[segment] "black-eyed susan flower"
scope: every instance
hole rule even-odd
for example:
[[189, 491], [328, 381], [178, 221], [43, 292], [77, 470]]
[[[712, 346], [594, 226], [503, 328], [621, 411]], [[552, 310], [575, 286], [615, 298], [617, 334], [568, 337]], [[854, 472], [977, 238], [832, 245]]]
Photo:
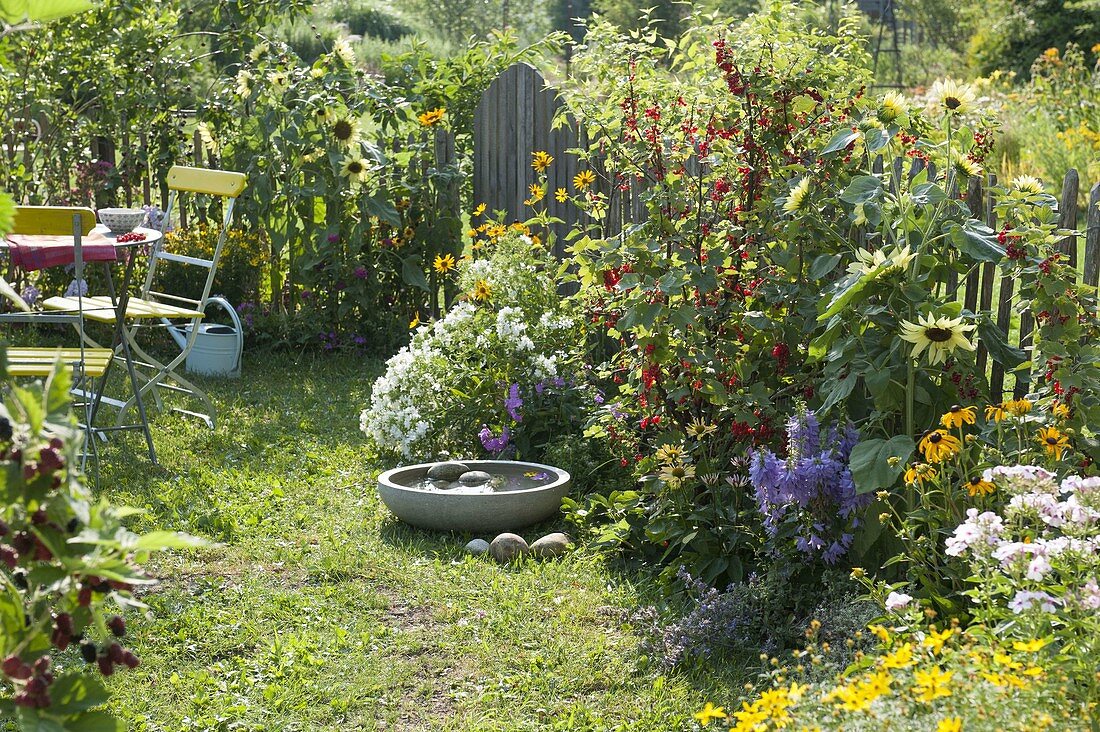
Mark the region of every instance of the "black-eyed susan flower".
[[902, 320], [900, 339], [914, 344], [911, 355], [916, 360], [926, 349], [930, 365], [935, 365], [944, 361], [956, 349], [971, 351], [975, 350], [974, 344], [969, 341], [966, 334], [976, 327], [972, 324], [964, 324], [962, 318], [950, 318], [930, 314], [919, 317], [917, 323]]
[[985, 408], [985, 417], [987, 421], [992, 421], [998, 423], [1002, 421], [1005, 417], [1005, 405], [1004, 402], [992, 405], [987, 405]]
[[418, 116], [418, 120], [421, 125], [425, 127], [435, 126], [444, 119], [446, 112], [445, 108], [441, 107], [424, 112]]
[[554, 157], [543, 151], [537, 151], [532, 153], [532, 161], [531, 166], [535, 171], [540, 173], [545, 172], [554, 161]]
[[925, 463], [915, 463], [906, 470], [904, 477], [904, 482], [909, 485], [917, 485], [922, 486], [927, 482], [934, 480], [938, 474], [936, 469], [930, 465]]
[[491, 299], [492, 293], [491, 287], [484, 279], [480, 279], [475, 282], [473, 290], [471, 294], [472, 298], [481, 302], [485, 302]]
[[961, 84], [951, 79], [935, 81], [930, 91], [930, 97], [936, 105], [942, 107], [947, 113], [961, 114], [967, 111], [976, 98], [976, 92], [970, 84]]
[[943, 429], [937, 429], [924, 436], [919, 443], [919, 448], [927, 461], [931, 463], [939, 463], [954, 456], [961, 450], [962, 444], [959, 439]]
[[1019, 398], [1021, 399], [1011, 400], [1005, 403], [1005, 410], [1014, 417], [1023, 417], [1030, 413], [1033, 405], [1031, 401], [1025, 398]]
[[456, 261], [454, 255], [450, 253], [443, 255], [436, 255], [433, 262], [433, 268], [437, 273], [446, 274], [452, 271], [456, 266]]
[[948, 411], [941, 416], [941, 424], [948, 429], [960, 428], [964, 425], [973, 425], [976, 421], [976, 411], [975, 407], [971, 406], [964, 407], [959, 405], [953, 405]]
[[1070, 408], [1065, 404], [1056, 400], [1051, 407], [1051, 414], [1058, 419], [1068, 419], [1070, 415]]
[[584, 170], [579, 172], [574, 176], [573, 181], [574, 188], [581, 191], [588, 189], [596, 180], [595, 174], [590, 170]]
[[1043, 447], [1047, 454], [1057, 460], [1060, 460], [1064, 451], [1069, 445], [1069, 441], [1068, 437], [1055, 427], [1049, 426], [1040, 429], [1036, 437]]
[[964, 484], [970, 497], [991, 495], [995, 490], [995, 485], [991, 482], [986, 480], [980, 475], [973, 476]]

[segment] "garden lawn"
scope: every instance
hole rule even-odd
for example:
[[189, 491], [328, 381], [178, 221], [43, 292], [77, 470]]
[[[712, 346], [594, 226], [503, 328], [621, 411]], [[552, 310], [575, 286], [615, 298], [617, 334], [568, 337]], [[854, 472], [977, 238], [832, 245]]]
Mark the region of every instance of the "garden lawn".
[[[467, 536], [426, 533], [397, 523], [376, 497], [372, 479], [385, 465], [372, 456], [358, 427], [358, 414], [381, 364], [361, 358], [249, 354], [242, 380], [204, 380], [219, 407], [220, 423], [216, 432], [175, 413], [154, 416], [155, 434], [162, 468], [149, 465], [137, 435], [114, 440], [103, 452], [101, 491], [113, 501], [149, 510], [139, 528], [170, 528], [199, 534], [219, 543], [204, 551], [158, 556], [150, 567], [162, 582], [146, 597], [148, 617], [133, 617], [127, 638], [142, 659], [142, 667], [113, 679], [114, 706], [134, 730], [533, 730], [668, 730], [683, 727], [705, 699], [737, 699], [738, 672], [724, 680], [662, 679], [642, 670], [626, 617], [653, 589], [643, 576], [628, 576], [583, 549], [561, 560], [502, 567], [464, 553]], [[562, 526], [549, 524], [525, 532], [530, 538]]]

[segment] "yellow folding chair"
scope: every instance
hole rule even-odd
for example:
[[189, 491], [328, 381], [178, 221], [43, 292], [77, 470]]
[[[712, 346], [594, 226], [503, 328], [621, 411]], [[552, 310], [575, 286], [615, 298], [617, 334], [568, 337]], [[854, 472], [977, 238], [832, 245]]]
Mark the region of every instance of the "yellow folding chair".
[[[118, 425], [122, 424], [127, 411], [150, 391], [160, 406], [159, 388], [189, 395], [201, 404], [202, 412], [176, 408], [180, 412], [201, 418], [213, 429], [215, 422], [215, 408], [205, 392], [181, 376], [178, 370], [193, 347], [208, 300], [232, 219], [235, 202], [246, 186], [247, 178], [243, 173], [177, 166], [173, 166], [168, 173], [169, 202], [161, 223], [162, 234], [166, 231], [180, 194], [189, 193], [219, 197], [225, 202], [222, 226], [211, 260], [163, 251], [164, 238], [154, 245], [147, 274], [140, 296], [128, 298], [124, 320], [129, 324], [124, 335], [137, 358], [136, 365], [144, 370], [145, 383], [127, 400], [104, 400], [119, 408]], [[153, 290], [157, 266], [164, 262], [206, 268], [207, 274], [202, 292], [196, 297], [175, 293], [166, 293]], [[185, 344], [178, 355], [164, 363], [147, 353], [136, 341], [140, 332], [145, 327], [172, 327], [187, 332]], [[91, 319], [107, 323], [117, 322], [110, 297], [98, 296], [84, 299], [97, 307], [87, 315]], [[44, 308], [67, 310], [73, 308], [73, 298], [55, 297], [44, 301]]]
[[[64, 348], [12, 346], [7, 349], [8, 375], [15, 377], [49, 377], [59, 361], [72, 367], [74, 383], [87, 394], [94, 394], [94, 380], [103, 377], [114, 355], [113, 349], [87, 346], [84, 322], [92, 310], [78, 288], [76, 297], [70, 299], [73, 307], [51, 312], [36, 312], [31, 309], [8, 282], [0, 276], [0, 291], [15, 307], [14, 312], [0, 313], [0, 322], [43, 323], [71, 323], [78, 331], [79, 343], [74, 347]], [[95, 213], [91, 209], [74, 207], [22, 206], [16, 208], [11, 234], [29, 236], [72, 236], [74, 247], [74, 266], [77, 283], [82, 281], [84, 267], [82, 241], [96, 225]], [[80, 405], [84, 411], [84, 428], [86, 449], [94, 415], [94, 399], [85, 397]]]

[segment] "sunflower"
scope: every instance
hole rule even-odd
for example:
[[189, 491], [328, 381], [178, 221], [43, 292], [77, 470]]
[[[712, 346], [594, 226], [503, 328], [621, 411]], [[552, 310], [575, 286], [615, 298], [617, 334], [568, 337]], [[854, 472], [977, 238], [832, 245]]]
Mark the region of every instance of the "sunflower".
[[429, 127], [434, 126], [443, 120], [446, 113], [445, 108], [441, 107], [426, 112], [418, 116], [418, 119], [421, 125], [425, 127]]
[[567, 190], [563, 187], [557, 189], [554, 195], [555, 199], [560, 203], [565, 203], [569, 198]]
[[1032, 410], [1032, 402], [1024, 397], [1016, 400], [1010, 400], [1004, 404], [1005, 410], [1015, 417], [1024, 417]]
[[475, 282], [473, 292], [471, 293], [471, 297], [476, 300], [483, 302], [490, 300], [492, 295], [492, 291], [490, 286], [484, 279], [480, 279]]
[[701, 418], [694, 418], [687, 428], [687, 433], [691, 436], [700, 439], [705, 437], [713, 433], [717, 430], [717, 426], [712, 423], [705, 423]]
[[959, 156], [954, 158], [953, 162], [956, 174], [960, 178], [968, 178], [981, 175], [982, 171], [982, 166], [971, 158], [966, 156]]
[[485, 213], [487, 207], [485, 203], [481, 203], [474, 209], [471, 215], [474, 217], [479, 217]]
[[356, 63], [356, 55], [349, 41], [345, 38], [340, 38], [334, 45], [333, 50], [334, 54], [348, 67], [354, 67]]
[[596, 175], [590, 170], [585, 170], [577, 173], [573, 179], [573, 185], [575, 189], [584, 191], [596, 182]]
[[454, 255], [450, 253], [443, 255], [436, 254], [433, 263], [433, 268], [437, 273], [446, 274], [453, 270], [456, 265], [456, 261]]
[[919, 443], [919, 448], [928, 462], [933, 463], [939, 463], [954, 456], [961, 450], [962, 442], [944, 429], [937, 429], [924, 436]]
[[993, 405], [989, 405], [985, 407], [985, 417], [987, 421], [1000, 422], [1005, 418], [1005, 405], [1003, 402]]
[[963, 407], [959, 405], [953, 405], [948, 411], [941, 416], [941, 423], [946, 429], [961, 428], [964, 424], [971, 425], [976, 423], [976, 409], [972, 406]]
[[357, 185], [367, 180], [369, 175], [369, 166], [368, 161], [353, 153], [345, 157], [341, 166], [341, 172], [344, 176], [348, 177], [353, 185]]
[[331, 115], [331, 111], [326, 107], [321, 106], [316, 108], [313, 113], [315, 120], [319, 123], [324, 123], [328, 121]]
[[1011, 189], [1028, 194], [1038, 194], [1044, 192], [1044, 187], [1041, 180], [1036, 177], [1028, 175], [1021, 175], [1014, 178], [1011, 182]]
[[912, 485], [919, 485], [923, 486], [925, 482], [934, 480], [938, 474], [936, 469], [930, 465], [922, 463], [916, 463], [907, 469], [904, 476], [904, 483]]
[[246, 98], [251, 95], [251, 82], [255, 76], [250, 71], [243, 69], [238, 72], [236, 79], [236, 93], [239, 97]]
[[268, 76], [268, 80], [275, 91], [280, 93], [285, 91], [289, 87], [290, 79], [289, 74], [284, 71], [273, 71]]
[[848, 265], [848, 273], [860, 275], [882, 274], [905, 269], [916, 256], [907, 246], [895, 246], [889, 249], [881, 248], [873, 252], [862, 248], [857, 249], [855, 253], [856, 260]]
[[908, 110], [908, 102], [903, 95], [895, 91], [886, 94], [881, 101], [878, 113], [878, 119], [882, 122], [887, 124], [892, 122], [905, 115]]
[[679, 487], [686, 480], [695, 477], [695, 467], [679, 462], [663, 467], [658, 476], [663, 481], [671, 487]]
[[914, 344], [911, 355], [914, 359], [927, 349], [930, 366], [944, 361], [957, 347], [967, 351], [975, 351], [975, 346], [966, 338], [966, 333], [976, 327], [972, 324], [963, 324], [961, 317], [955, 318], [937, 317], [930, 314], [920, 317], [917, 323], [901, 321], [901, 339]]
[[800, 179], [791, 190], [782, 207], [783, 211], [789, 213], [793, 213], [798, 211], [802, 208], [809, 190], [810, 184], [810, 179], [808, 176]]
[[533, 159], [531, 165], [534, 170], [540, 173], [545, 172], [555, 159], [550, 155], [544, 151], [537, 151], [532, 153]]
[[682, 462], [684, 451], [681, 446], [669, 444], [663, 444], [655, 451], [655, 457], [660, 464], [669, 465]]
[[937, 106], [941, 106], [949, 113], [961, 114], [967, 111], [969, 107], [976, 99], [976, 92], [970, 84], [960, 84], [951, 79], [946, 79], [934, 82], [930, 92], [930, 97]]
[[1069, 445], [1068, 437], [1054, 427], [1048, 426], [1039, 430], [1037, 437], [1038, 441], [1042, 444], [1045, 451], [1056, 460], [1060, 460], [1064, 451]]
[[350, 117], [338, 117], [333, 123], [331, 129], [333, 137], [337, 143], [347, 147], [351, 147], [357, 142], [358, 130], [358, 121]]
[[992, 482], [985, 480], [981, 475], [975, 475], [964, 484], [970, 497], [991, 495], [995, 490], [995, 486]]

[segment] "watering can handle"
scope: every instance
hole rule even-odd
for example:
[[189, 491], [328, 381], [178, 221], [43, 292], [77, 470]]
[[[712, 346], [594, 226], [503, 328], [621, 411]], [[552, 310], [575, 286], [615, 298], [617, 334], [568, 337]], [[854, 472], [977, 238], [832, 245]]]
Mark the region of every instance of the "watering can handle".
[[238, 372], [241, 367], [241, 359], [243, 351], [243, 326], [235, 309], [228, 300], [222, 297], [209, 297], [207, 300], [207, 305], [213, 304], [217, 305], [227, 312], [233, 322], [236, 338], [236, 362], [233, 371]]

